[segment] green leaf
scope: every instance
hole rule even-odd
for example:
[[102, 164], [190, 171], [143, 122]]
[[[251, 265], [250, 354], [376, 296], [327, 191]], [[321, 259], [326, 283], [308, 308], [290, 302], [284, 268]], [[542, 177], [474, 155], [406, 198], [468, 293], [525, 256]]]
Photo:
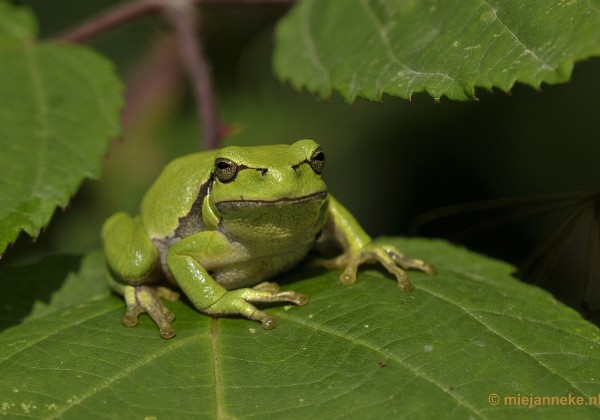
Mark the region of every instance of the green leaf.
[[[424, 258], [437, 265], [438, 276], [409, 273], [417, 289], [409, 293], [400, 292], [392, 279], [376, 269], [363, 270], [355, 285], [345, 286], [337, 282], [338, 272], [311, 273], [299, 270], [287, 276], [286, 288], [309, 294], [311, 301], [306, 307], [274, 306], [268, 310], [280, 320], [277, 328], [267, 332], [256, 322], [233, 318], [210, 319], [183, 302], [168, 304], [176, 313], [177, 336], [171, 340], [160, 339], [156, 326], [144, 315], [136, 329], [120, 325], [125, 306], [117, 296], [104, 297], [102, 258], [96, 253], [85, 259], [79, 272], [61, 286], [51, 280], [52, 294], [43, 291], [44, 311], [0, 333], [0, 414], [41, 418], [151, 418], [245, 417], [266, 418], [395, 418], [404, 417], [435, 418], [451, 415], [457, 418], [510, 416], [556, 418], [597, 418], [600, 405], [587, 405], [588, 397], [600, 395], [600, 330], [542, 290], [521, 283], [510, 276], [513, 267], [438, 241], [388, 239], [409, 255]], [[0, 271], [1, 287], [45, 288], [39, 280], [39, 265]], [[503, 398], [520, 396], [583, 397], [586, 406], [507, 406]], [[71, 258], [42, 261], [49, 278], [69, 272], [78, 264]], [[488, 400], [493, 393], [500, 397], [500, 404], [492, 405]]]
[[122, 104], [121, 84], [108, 61], [85, 47], [36, 42], [34, 38], [35, 22], [28, 9], [10, 6], [7, 1], [0, 1], [0, 147], [2, 151], [0, 155], [0, 255], [22, 230], [34, 237], [48, 223], [56, 207], [64, 207], [84, 179], [98, 177], [102, 160], [110, 140], [119, 134], [119, 110]]
[[475, 96], [475, 86], [491, 90], [494, 86], [508, 92], [517, 81], [537, 88], [543, 83], [559, 83], [569, 79], [575, 61], [600, 54], [600, 1], [503, 0], [492, 2], [475, 0], [419, 1], [391, 0], [303, 0], [283, 19], [278, 28], [274, 67], [280, 78], [287, 80], [297, 89], [305, 88], [323, 98], [330, 97], [334, 89], [350, 102], [357, 97], [379, 101], [384, 93], [409, 99], [414, 92], [425, 92], [437, 99], [446, 96], [451, 99], [466, 100]]
[[11, 6], [9, 2], [5, 0], [0, 0], [0, 47], [5, 46], [10, 46], [11, 43], [20, 42], [31, 38], [35, 35], [37, 28], [35, 18], [33, 14], [28, 8]]
[[24, 321], [43, 317], [51, 313], [77, 305], [83, 302], [102, 299], [109, 297], [109, 292], [105, 284], [106, 271], [104, 267], [104, 260], [101, 253], [97, 252], [88, 255], [83, 258], [74, 256], [54, 256], [48, 257], [33, 265], [10, 267], [1, 271], [3, 279], [2, 284], [2, 297], [0, 308], [0, 331]]

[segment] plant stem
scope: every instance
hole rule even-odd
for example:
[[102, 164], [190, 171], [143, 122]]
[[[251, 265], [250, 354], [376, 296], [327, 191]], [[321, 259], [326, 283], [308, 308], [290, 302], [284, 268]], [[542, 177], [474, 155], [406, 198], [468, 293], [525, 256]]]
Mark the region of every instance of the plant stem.
[[[66, 42], [83, 42], [118, 26], [141, 17], [159, 12], [168, 2], [168, 0], [139, 0], [118, 5], [100, 15], [89, 20], [54, 37], [55, 40]], [[213, 6], [265, 4], [293, 4], [297, 0], [190, 0], [190, 2], [200, 5]]]
[[195, 0], [195, 4], [211, 6], [216, 5], [241, 5], [264, 4], [294, 4], [297, 0]]
[[162, 12], [174, 28], [176, 38], [184, 68], [191, 83], [197, 106], [198, 117], [202, 123], [203, 143], [205, 149], [213, 149], [218, 147], [224, 131], [217, 112], [210, 74], [201, 43], [196, 33], [196, 12], [194, 5], [214, 6], [219, 5], [281, 4], [292, 4], [296, 0], [138, 0], [132, 2], [119, 5], [101, 15], [59, 35], [54, 39], [65, 42], [83, 42], [120, 25], [147, 15]]
[[221, 138], [221, 125], [216, 108], [215, 98], [212, 87], [210, 72], [203, 51], [201, 43], [195, 31], [196, 23], [196, 11], [192, 1], [178, 1], [176, 2], [164, 2], [163, 12], [174, 28], [176, 38], [184, 68], [191, 83], [194, 95], [196, 99], [198, 116], [202, 123], [202, 129], [205, 149], [213, 149], [219, 146]]
[[127, 82], [127, 89], [125, 93], [125, 101], [126, 105], [122, 112], [121, 117], [125, 127], [134, 125], [141, 120], [153, 115], [166, 104], [170, 104], [181, 97], [179, 87], [183, 78], [183, 70], [179, 58], [179, 52], [174, 38], [171, 34], [163, 39], [159, 39], [152, 48], [152, 52], [141, 60], [140, 64], [135, 67]]
[[91, 38], [120, 25], [144, 16], [160, 11], [160, 6], [158, 2], [150, 0], [141, 0], [133, 2], [118, 5], [102, 14], [87, 21], [54, 37], [55, 40], [66, 42], [83, 42]]

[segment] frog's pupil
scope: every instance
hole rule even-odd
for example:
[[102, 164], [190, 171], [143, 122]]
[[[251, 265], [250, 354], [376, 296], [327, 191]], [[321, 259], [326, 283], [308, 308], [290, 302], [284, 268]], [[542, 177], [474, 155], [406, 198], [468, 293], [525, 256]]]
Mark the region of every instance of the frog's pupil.
[[315, 173], [320, 174], [322, 171], [324, 166], [325, 160], [325, 155], [322, 151], [318, 150], [316, 151], [315, 151], [311, 158], [310, 165], [315, 172]]

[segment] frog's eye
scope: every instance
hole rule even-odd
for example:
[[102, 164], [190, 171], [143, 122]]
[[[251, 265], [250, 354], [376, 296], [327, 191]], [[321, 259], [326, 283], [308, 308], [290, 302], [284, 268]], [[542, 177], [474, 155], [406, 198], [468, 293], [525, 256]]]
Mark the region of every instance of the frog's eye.
[[315, 173], [320, 174], [321, 174], [322, 171], [325, 163], [325, 155], [321, 150], [320, 148], [316, 150], [315, 151], [312, 155], [309, 163]]
[[232, 181], [236, 177], [238, 170], [238, 165], [227, 159], [221, 158], [217, 158], [215, 161], [215, 173], [220, 182], [226, 183]]

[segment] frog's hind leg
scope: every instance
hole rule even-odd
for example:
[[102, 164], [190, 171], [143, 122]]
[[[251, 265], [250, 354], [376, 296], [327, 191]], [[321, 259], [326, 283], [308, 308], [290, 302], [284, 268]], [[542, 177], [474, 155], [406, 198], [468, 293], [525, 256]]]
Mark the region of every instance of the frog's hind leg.
[[109, 267], [108, 283], [112, 290], [124, 297], [127, 307], [123, 322], [127, 326], [132, 327], [138, 324], [138, 316], [142, 313], [146, 313], [157, 323], [162, 338], [171, 338], [176, 334], [170, 324], [176, 316], [161, 302], [161, 298], [173, 301], [179, 297], [178, 293], [157, 285], [161, 278], [161, 270], [159, 253], [155, 245], [139, 221], [125, 213], [118, 213], [107, 220], [102, 230], [102, 235], [106, 260]]

